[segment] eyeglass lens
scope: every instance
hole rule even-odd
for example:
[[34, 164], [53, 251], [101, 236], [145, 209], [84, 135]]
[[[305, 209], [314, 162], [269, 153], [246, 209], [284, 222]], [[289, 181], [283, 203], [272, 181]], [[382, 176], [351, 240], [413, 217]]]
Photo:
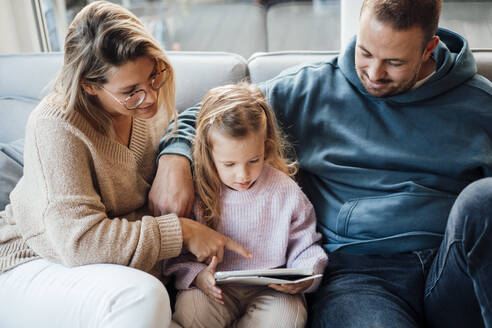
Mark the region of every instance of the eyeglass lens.
[[126, 107], [130, 109], [133, 109], [141, 105], [144, 100], [146, 96], [146, 94], [144, 90], [139, 90], [126, 99]]
[[[152, 78], [150, 85], [152, 89], [157, 90], [161, 88], [167, 80], [169, 74], [167, 69], [164, 64], [161, 63], [158, 67], [156, 74]], [[144, 90], [137, 91], [125, 100], [126, 107], [129, 109], [134, 109], [141, 105], [145, 99], [146, 95]]]

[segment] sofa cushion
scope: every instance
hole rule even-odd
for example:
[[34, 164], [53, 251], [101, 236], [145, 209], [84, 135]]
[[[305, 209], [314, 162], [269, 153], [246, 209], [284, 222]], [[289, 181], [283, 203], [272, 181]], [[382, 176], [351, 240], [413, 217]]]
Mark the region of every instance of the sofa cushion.
[[13, 54], [11, 55], [1, 55], [0, 59], [1, 63], [0, 68], [0, 96], [16, 97], [17, 96], [35, 99], [40, 99], [50, 90], [45, 88], [51, 82], [61, 67], [63, 62], [63, 54], [60, 52], [54, 52], [52, 53]]
[[477, 64], [478, 72], [481, 75], [492, 81], [492, 50], [490, 49], [473, 49], [472, 51]]
[[251, 82], [256, 83], [262, 82], [270, 79], [276, 76], [283, 70], [292, 66], [308, 63], [327, 61], [338, 55], [338, 52], [334, 51], [284, 51], [286, 52], [257, 53], [250, 57], [248, 61], [248, 66]]
[[[251, 82], [256, 83], [262, 82], [273, 78], [283, 70], [289, 67], [306, 63], [310, 63], [330, 60], [339, 54], [335, 51], [279, 51], [281, 52], [260, 53], [256, 53], [249, 58], [248, 62], [248, 66]], [[471, 49], [476, 61], [479, 74], [492, 81], [492, 49]]]
[[0, 143], [7, 143], [24, 137], [26, 123], [30, 113], [36, 106], [40, 100], [24, 97], [0, 97], [0, 117], [7, 118], [0, 121]]
[[243, 57], [236, 54], [221, 52], [175, 52], [171, 51], [167, 53], [176, 73], [176, 106], [178, 111], [182, 111], [200, 102], [207, 91], [214, 87], [230, 83], [234, 83], [247, 78], [247, 74], [248, 70], [246, 61]]
[[9, 144], [0, 144], [0, 211], [2, 211], [9, 202], [9, 197], [10, 193], [21, 177], [23, 173], [23, 138]]
[[[180, 52], [168, 51], [167, 54], [176, 72], [176, 104], [179, 112], [199, 102], [208, 90], [216, 86], [236, 82], [247, 78], [247, 62], [241, 55], [223, 52]], [[7, 101], [0, 103], [2, 117], [12, 116], [11, 112], [18, 106], [22, 107], [21, 116], [25, 114], [25, 109], [29, 102], [33, 104], [52, 88], [46, 87], [54, 78], [63, 63], [63, 54], [59, 52], [46, 54], [34, 54], [0, 55], [0, 97]], [[0, 133], [0, 142], [6, 142], [16, 139], [18, 135], [5, 140], [5, 136], [10, 136], [10, 132]], [[15, 123], [10, 129], [19, 129]], [[8, 110], [10, 114], [4, 114], [3, 110]], [[0, 125], [0, 131], [4, 127]], [[24, 137], [22, 132], [20, 137]]]

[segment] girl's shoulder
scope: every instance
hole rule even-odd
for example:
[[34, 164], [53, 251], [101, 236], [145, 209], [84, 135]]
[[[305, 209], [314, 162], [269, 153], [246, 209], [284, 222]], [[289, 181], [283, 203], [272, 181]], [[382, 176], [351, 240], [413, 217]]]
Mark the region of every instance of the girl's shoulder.
[[263, 193], [269, 197], [269, 202], [275, 202], [277, 201], [290, 203], [289, 207], [302, 208], [313, 206], [301, 188], [294, 179], [283, 172], [269, 165], [265, 165], [266, 175], [268, 178], [268, 182], [267, 192]]
[[275, 168], [268, 164], [265, 164], [264, 168], [264, 172], [262, 172], [262, 176], [264, 173], [264, 178], [267, 185], [274, 190], [295, 193], [302, 192], [300, 187], [293, 178], [289, 176], [285, 173]]

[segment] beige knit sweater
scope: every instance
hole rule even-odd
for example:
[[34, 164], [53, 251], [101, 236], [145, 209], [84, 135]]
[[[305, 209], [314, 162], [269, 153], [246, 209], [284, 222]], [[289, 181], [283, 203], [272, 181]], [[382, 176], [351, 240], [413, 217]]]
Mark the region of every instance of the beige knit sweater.
[[158, 217], [148, 216], [146, 200], [156, 168], [155, 164], [157, 145], [165, 127], [158, 114], [151, 120], [134, 119], [130, 143], [128, 148], [99, 133], [77, 112], [63, 113], [55, 101], [44, 99], [32, 113], [27, 123], [24, 156], [24, 174], [10, 196], [10, 203], [0, 215], [0, 273], [18, 265], [40, 257], [69, 266], [74, 266], [95, 263], [111, 263], [134, 267], [149, 272], [161, 260], [179, 255], [182, 247], [182, 235], [178, 217], [173, 214]]

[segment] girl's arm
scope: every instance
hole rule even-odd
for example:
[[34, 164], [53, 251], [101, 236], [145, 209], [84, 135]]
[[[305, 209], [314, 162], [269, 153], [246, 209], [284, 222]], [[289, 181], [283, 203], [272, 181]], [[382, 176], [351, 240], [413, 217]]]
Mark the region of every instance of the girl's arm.
[[188, 253], [187, 254], [183, 254], [178, 257], [171, 259], [169, 259], [163, 262], [163, 274], [167, 276], [175, 276], [175, 285], [176, 289], [180, 290], [184, 290], [192, 288], [192, 284], [199, 273], [203, 270], [207, 268], [207, 265], [203, 263], [197, 262], [195, 257], [192, 254]]
[[[321, 236], [316, 230], [316, 216], [312, 205], [304, 194], [299, 190], [298, 204], [295, 215], [292, 219], [291, 223], [289, 241], [288, 252], [287, 267], [298, 268], [312, 268], [314, 274], [322, 274], [328, 262], [328, 258], [325, 251], [319, 244]], [[305, 292], [311, 292], [316, 290], [321, 282], [321, 278], [316, 278], [311, 285]]]

